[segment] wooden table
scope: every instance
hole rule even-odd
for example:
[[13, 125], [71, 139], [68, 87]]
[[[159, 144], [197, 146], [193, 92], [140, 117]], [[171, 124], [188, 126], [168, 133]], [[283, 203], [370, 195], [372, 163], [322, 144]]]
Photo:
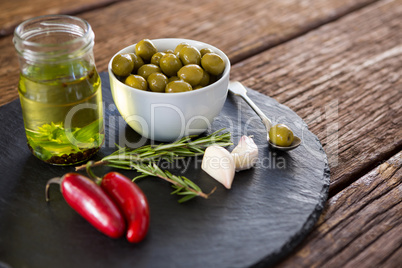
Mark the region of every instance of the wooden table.
[[85, 19], [91, 24], [96, 35], [95, 54], [98, 71], [106, 71], [108, 62], [112, 55], [122, 48], [145, 38], [179, 37], [199, 40], [216, 46], [228, 54], [232, 64], [231, 79], [241, 81], [247, 86], [272, 97], [291, 108], [303, 118], [311, 131], [319, 137], [328, 156], [331, 173], [331, 182], [328, 201], [322, 215], [311, 233], [289, 256], [278, 263], [276, 267], [396, 267], [402, 264], [402, 41], [402, 0], [320, 0], [287, 1], [261, 0], [235, 1], [212, 0], [199, 1], [191, 0], [174, 0], [166, 1], [146, 0], [127, 1], [107, 0], [13, 1], [7, 0], [0, 2], [0, 106], [12, 101], [18, 97], [17, 87], [19, 68], [12, 41], [13, 30], [21, 21], [38, 15], [59, 13], [76, 15]]

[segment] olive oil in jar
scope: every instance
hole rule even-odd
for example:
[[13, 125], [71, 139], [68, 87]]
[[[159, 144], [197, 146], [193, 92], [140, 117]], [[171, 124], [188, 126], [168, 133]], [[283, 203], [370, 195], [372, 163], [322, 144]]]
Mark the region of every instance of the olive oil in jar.
[[85, 21], [76, 17], [61, 15], [47, 15], [25, 21], [16, 28], [13, 40], [20, 59], [20, 78], [18, 88], [22, 110], [28, 146], [32, 153], [41, 160], [56, 165], [68, 165], [85, 161], [98, 151], [104, 140], [101, 82], [95, 66], [93, 54], [94, 34], [89, 24]]
[[54, 71], [62, 68], [49, 67], [49, 68], [42, 67], [46, 79], [41, 75], [37, 74], [31, 77], [20, 76], [19, 91], [28, 145], [33, 154], [42, 160], [50, 163], [62, 165], [84, 161], [97, 152], [103, 141], [104, 134], [102, 115], [102, 106], [101, 83], [99, 75], [94, 69], [83, 77], [73, 77], [49, 79], [51, 77], [58, 77]]

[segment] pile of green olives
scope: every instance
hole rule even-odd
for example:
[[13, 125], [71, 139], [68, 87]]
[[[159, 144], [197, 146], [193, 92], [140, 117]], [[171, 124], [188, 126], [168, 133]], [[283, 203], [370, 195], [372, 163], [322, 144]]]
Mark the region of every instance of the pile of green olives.
[[225, 63], [221, 56], [220, 56], [209, 48], [204, 48], [200, 50], [195, 47], [184, 42], [176, 46], [175, 50], [158, 51], [150, 39], [144, 39], [135, 44], [135, 53], [129, 53], [119, 54], [114, 57], [112, 61], [112, 70], [119, 80], [127, 85], [137, 89], [148, 91], [157, 92], [174, 93], [195, 90], [211, 84], [218, 80], [222, 74], [225, 68]]

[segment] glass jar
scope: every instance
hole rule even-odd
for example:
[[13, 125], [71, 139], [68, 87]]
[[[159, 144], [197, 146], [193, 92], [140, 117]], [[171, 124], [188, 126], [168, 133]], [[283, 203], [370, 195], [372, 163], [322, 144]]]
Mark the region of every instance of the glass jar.
[[104, 140], [103, 111], [102, 103], [101, 82], [95, 66], [93, 53], [94, 39], [94, 34], [89, 24], [85, 20], [75, 17], [63, 15], [48, 15], [30, 19], [22, 23], [15, 29], [13, 42], [19, 57], [20, 69], [20, 78], [18, 87], [28, 146], [34, 155], [40, 159], [51, 164], [60, 165], [69, 165], [85, 161], [98, 151]]

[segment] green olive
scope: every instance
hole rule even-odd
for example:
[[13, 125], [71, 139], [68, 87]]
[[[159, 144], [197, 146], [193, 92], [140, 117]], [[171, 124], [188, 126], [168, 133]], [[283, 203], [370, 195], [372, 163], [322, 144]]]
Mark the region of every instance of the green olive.
[[131, 87], [142, 90], [146, 91], [148, 87], [147, 82], [142, 76], [138, 75], [130, 74], [125, 80], [125, 84]]
[[168, 78], [168, 82], [177, 81], [178, 80], [182, 80], [177, 76], [172, 76]]
[[157, 49], [153, 43], [148, 39], [143, 39], [136, 44], [135, 49], [136, 54], [142, 58], [145, 61], [149, 62], [154, 54], [158, 52]]
[[166, 85], [168, 84], [168, 78], [162, 73], [153, 73], [149, 75], [147, 80], [150, 90], [154, 92], [165, 92]]
[[209, 48], [204, 48], [200, 50], [201, 56], [203, 56], [208, 53], [213, 53], [213, 50]]
[[187, 82], [192, 86], [195, 86], [199, 84], [203, 77], [203, 73], [204, 73], [203, 69], [198, 65], [194, 64], [190, 64], [182, 67], [178, 72], [178, 77]]
[[112, 70], [115, 75], [120, 76], [125, 76], [129, 75], [132, 71], [134, 67], [134, 63], [131, 56], [128, 54], [119, 54], [115, 56], [112, 61]]
[[198, 64], [199, 66], [201, 59], [201, 55], [200, 51], [196, 48], [192, 46], [184, 46], [180, 51], [178, 54], [180, 59], [184, 65], [193, 64]]
[[168, 49], [164, 51], [166, 52], [164, 53], [167, 53], [174, 54], [174, 50], [170, 49]]
[[294, 135], [290, 128], [287, 126], [283, 124], [278, 124], [274, 126], [269, 130], [269, 138], [271, 142], [279, 146], [287, 147], [291, 145], [294, 139]]
[[143, 77], [147, 80], [150, 74], [152, 73], [161, 72], [161, 70], [159, 66], [152, 64], [145, 64], [139, 68], [137, 74], [142, 76]]
[[198, 85], [194, 87], [193, 86], [193, 90], [196, 90], [201, 88], [204, 86]]
[[165, 91], [167, 93], [174, 93], [190, 91], [192, 90], [192, 88], [190, 84], [182, 80], [178, 80], [176, 81], [169, 82], [166, 86]]
[[142, 58], [138, 56], [134, 53], [129, 53], [129, 54], [133, 60], [134, 64], [134, 69], [133, 67], [132, 73], [137, 73], [138, 69], [143, 65], [144, 65], [144, 62]]
[[168, 76], [168, 77], [172, 76], [176, 76], [178, 71], [183, 65], [179, 58], [174, 54], [166, 53], [160, 60], [160, 67], [164, 74]]
[[202, 67], [209, 73], [213, 75], [218, 75], [222, 74], [225, 68], [225, 63], [221, 57], [218, 54], [214, 53], [207, 53], [202, 57], [201, 62]]
[[183, 42], [178, 45], [176, 47], [173, 52], [174, 54], [178, 54], [183, 47], [185, 46], [189, 46], [189, 44], [185, 42]]
[[209, 85], [210, 83], [210, 75], [208, 74], [209, 73], [203, 70], [203, 76], [200, 82], [199, 81], [199, 85], [203, 87]]
[[167, 53], [162, 52], [158, 52], [154, 54], [151, 59], [151, 64], [153, 64], [159, 66], [160, 64], [160, 59], [163, 58], [161, 57]]

